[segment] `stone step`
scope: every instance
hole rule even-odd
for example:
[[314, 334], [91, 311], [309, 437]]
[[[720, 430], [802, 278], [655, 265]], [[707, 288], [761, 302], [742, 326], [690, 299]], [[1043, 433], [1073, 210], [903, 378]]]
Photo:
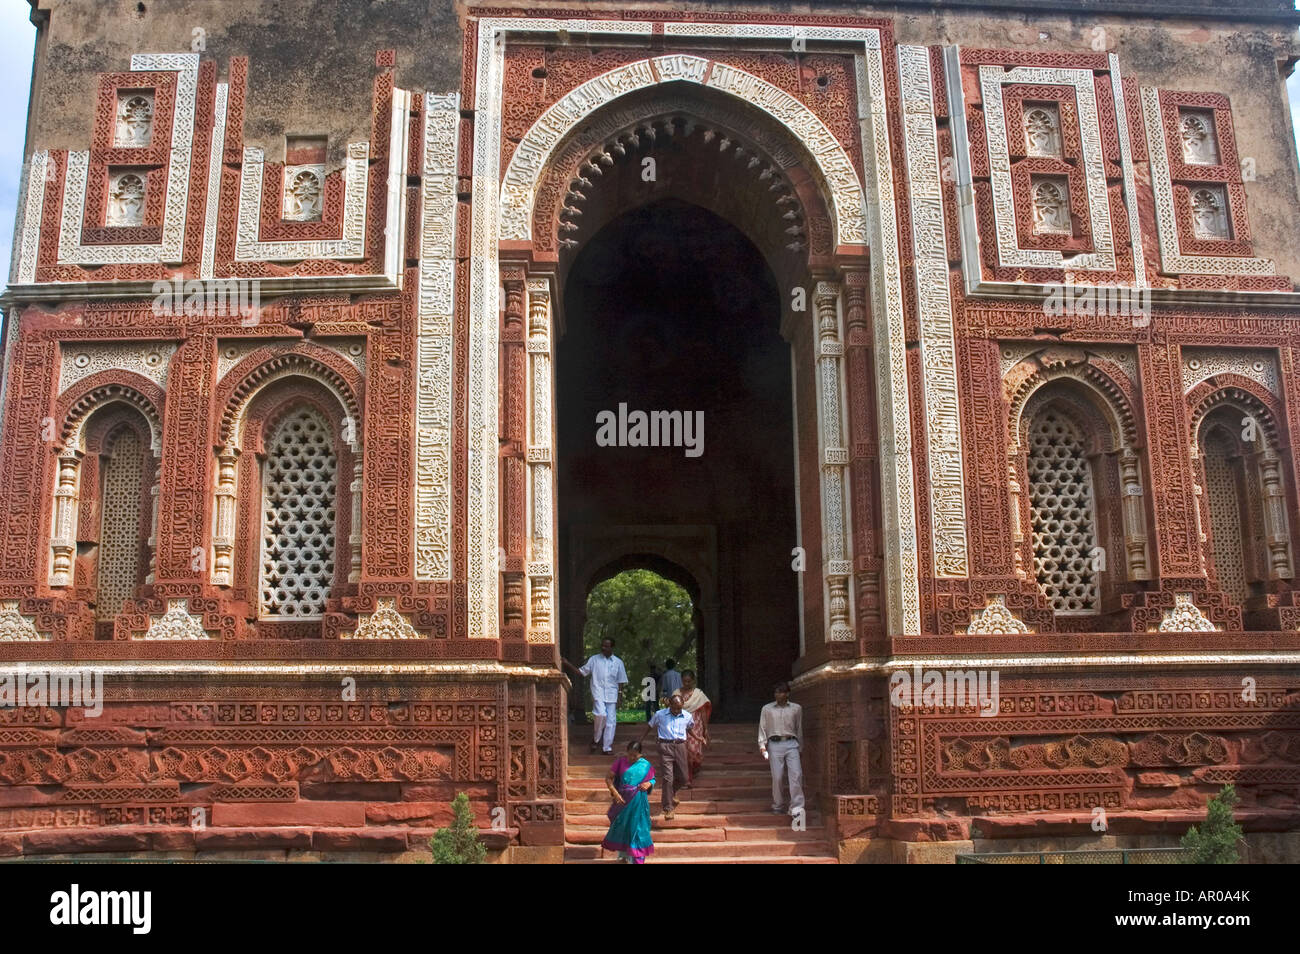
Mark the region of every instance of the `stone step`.
[[[730, 792], [738, 790], [765, 786], [770, 793], [771, 787], [770, 774], [749, 773], [721, 775], [701, 773], [686, 791], [692, 793], [722, 791]], [[568, 790], [597, 790], [603, 792], [609, 792], [603, 777], [581, 777], [570, 774], [567, 784]], [[657, 782], [655, 794], [659, 791]]]
[[[729, 814], [752, 814], [767, 813], [770, 808], [770, 787], [763, 798], [713, 798], [698, 800], [686, 798], [675, 808], [676, 815]], [[606, 810], [610, 803], [607, 793], [592, 791], [579, 795], [571, 791], [565, 803], [565, 813], [588, 813]], [[652, 812], [657, 818], [661, 801], [652, 800]], [[783, 816], [772, 815], [778, 819]]]
[[[655, 858], [675, 859], [681, 857], [754, 857], [759, 858], [821, 856], [833, 856], [829, 847], [825, 842], [780, 842], [764, 840], [760, 841], [694, 842], [655, 844]], [[565, 859], [598, 858], [603, 850], [598, 844], [586, 845], [565, 844]]]
[[[762, 812], [743, 813], [729, 812], [697, 813], [686, 812], [684, 803], [676, 809], [674, 819], [664, 819], [657, 810], [652, 813], [655, 830], [676, 828], [685, 829], [715, 827], [740, 828], [789, 829], [791, 825], [791, 816]], [[565, 823], [575, 827], [599, 827], [603, 830], [609, 823], [605, 813], [591, 813], [588, 803], [576, 803], [572, 808], [566, 806]], [[809, 813], [807, 820], [807, 830], [823, 827], [818, 813]]]
[[[810, 828], [804, 832], [787, 829], [730, 827], [684, 828], [661, 828], [657, 820], [652, 835], [654, 843], [730, 842], [753, 843], [761, 841], [827, 843], [826, 833], [823, 828]], [[565, 844], [601, 844], [608, 831], [607, 825], [596, 827], [565, 826]]]
[[[729, 764], [719, 765], [711, 764], [703, 768], [696, 778], [701, 781], [712, 778], [763, 777], [770, 779], [770, 771], [762, 761], [756, 766], [751, 763], [745, 764]], [[575, 764], [570, 763], [568, 775], [570, 779], [604, 779], [610, 774], [610, 765]]]
[[[839, 859], [829, 854], [825, 856], [799, 856], [751, 857], [720, 856], [712, 857], [675, 857], [661, 861], [676, 864], [837, 864]], [[620, 863], [616, 852], [608, 852], [605, 858], [571, 857], [566, 849], [564, 860], [566, 864], [597, 864]], [[652, 864], [661, 860], [657, 852], [646, 862]]]
[[[704, 750], [704, 764], [706, 768], [715, 764], [767, 764], [754, 745], [736, 745], [721, 749], [710, 746]], [[570, 746], [569, 761], [571, 765], [602, 765], [607, 769], [624, 752], [621, 748], [608, 755], [601, 753], [592, 753], [585, 747]], [[643, 748], [643, 755], [653, 761], [657, 761], [659, 756], [658, 747], [647, 743]]]

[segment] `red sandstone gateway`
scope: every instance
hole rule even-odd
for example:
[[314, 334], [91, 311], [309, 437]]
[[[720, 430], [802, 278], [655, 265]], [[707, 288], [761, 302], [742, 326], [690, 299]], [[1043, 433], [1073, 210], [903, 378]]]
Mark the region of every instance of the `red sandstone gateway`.
[[[1237, 786], [1251, 860], [1300, 859], [1300, 605], [1297, 601], [1300, 199], [1279, 64], [1297, 59], [1296, 15], [1285, 0], [1129, 4], [1041, 0], [1027, 17], [963, 2], [914, 18], [906, 1], [879, 15], [829, 3], [821, 16], [767, 12], [763, 3], [690, 3], [612, 11], [558, 1], [548, 10], [395, 1], [301, 0], [311, 39], [248, 48], [267, 15], [254, 0], [205, 5], [192, 49], [190, 4], [140, 6], [128, 29], [90, 0], [31, 0], [40, 38], [6, 319], [0, 453], [0, 667], [39, 667], [50, 681], [103, 671], [102, 715], [64, 704], [0, 710], [0, 854], [419, 859], [463, 790], [492, 849], [515, 861], [598, 860], [606, 766], [582, 753], [584, 693], [556, 665], [582, 655], [589, 592], [624, 569], [651, 568], [689, 593], [698, 681], [716, 708], [703, 770], [669, 823], [655, 816], [655, 860], [945, 861], [963, 852], [1175, 842], [1225, 782]], [[805, 715], [806, 820], [773, 819], [753, 723], [774, 682], [788, 678]], [[703, 414], [704, 451], [597, 440], [596, 414], [620, 406]], [[905, 694], [889, 691], [898, 673], [922, 679]]]

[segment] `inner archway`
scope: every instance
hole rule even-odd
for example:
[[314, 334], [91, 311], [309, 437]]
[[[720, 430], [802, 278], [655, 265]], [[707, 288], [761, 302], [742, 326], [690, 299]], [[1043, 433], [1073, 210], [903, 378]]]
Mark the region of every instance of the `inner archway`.
[[[568, 618], [561, 628], [565, 654], [579, 656], [582, 626], [572, 615], [592, 581], [583, 564], [599, 546], [617, 546], [621, 534], [628, 554], [682, 550], [678, 564], [697, 563], [710, 581], [717, 609], [700, 634], [701, 681], [721, 718], [749, 719], [770, 696], [772, 682], [788, 676], [799, 649], [798, 589], [789, 554], [797, 533], [790, 348], [781, 336], [778, 284], [763, 255], [742, 232], [712, 211], [675, 199], [660, 199], [614, 217], [582, 245], [566, 274], [556, 362], [558, 514], [561, 559], [560, 598]], [[707, 596], [699, 609], [708, 618]]]

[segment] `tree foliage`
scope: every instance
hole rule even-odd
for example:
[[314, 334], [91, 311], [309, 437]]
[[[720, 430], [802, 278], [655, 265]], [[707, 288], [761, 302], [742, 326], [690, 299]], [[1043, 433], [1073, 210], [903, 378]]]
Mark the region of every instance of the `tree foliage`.
[[642, 677], [647, 676], [650, 663], [661, 668], [666, 658], [675, 658], [678, 670], [696, 667], [696, 636], [693, 619], [693, 603], [689, 593], [681, 586], [648, 569], [633, 569], [624, 571], [594, 587], [588, 595], [587, 616], [583, 637], [584, 652], [588, 656], [598, 652], [601, 640], [611, 636], [616, 642], [616, 652], [625, 662], [629, 677], [622, 704], [634, 708], [640, 706]]
[[1182, 838], [1180, 844], [1187, 852], [1184, 862], [1194, 864], [1235, 864], [1239, 862], [1238, 845], [1243, 833], [1241, 826], [1234, 822], [1233, 810], [1239, 800], [1233, 785], [1229, 784], [1207, 803], [1207, 820], [1200, 826], [1192, 826]]
[[484, 861], [486, 854], [486, 847], [480, 840], [467, 794], [460, 791], [452, 801], [453, 821], [450, 827], [440, 828], [430, 841], [434, 864], [478, 864]]

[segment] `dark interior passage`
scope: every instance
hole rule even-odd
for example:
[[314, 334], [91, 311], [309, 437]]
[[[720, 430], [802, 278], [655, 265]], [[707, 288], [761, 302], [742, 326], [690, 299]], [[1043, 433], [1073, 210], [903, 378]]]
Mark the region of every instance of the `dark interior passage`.
[[[716, 553], [699, 555], [715, 576], [718, 618], [703, 629], [717, 640], [717, 647], [701, 647], [701, 682], [715, 699], [715, 714], [749, 719], [770, 696], [772, 682], [788, 676], [798, 650], [797, 580], [789, 556], [796, 541], [790, 349], [779, 333], [780, 302], [776, 282], [758, 250], [733, 226], [705, 209], [665, 199], [617, 217], [585, 244], [568, 273], [564, 287], [563, 328], [556, 356], [559, 519], [562, 553], [587, 527], [712, 527]], [[701, 453], [686, 446], [602, 446], [598, 441], [598, 414], [625, 419], [627, 444], [637, 441], [635, 412], [679, 412], [703, 420]], [[570, 587], [588, 587], [591, 581], [574, 579], [571, 561], [561, 561], [561, 603], [574, 606]], [[578, 656], [582, 620], [569, 620], [563, 635], [565, 653]]]

